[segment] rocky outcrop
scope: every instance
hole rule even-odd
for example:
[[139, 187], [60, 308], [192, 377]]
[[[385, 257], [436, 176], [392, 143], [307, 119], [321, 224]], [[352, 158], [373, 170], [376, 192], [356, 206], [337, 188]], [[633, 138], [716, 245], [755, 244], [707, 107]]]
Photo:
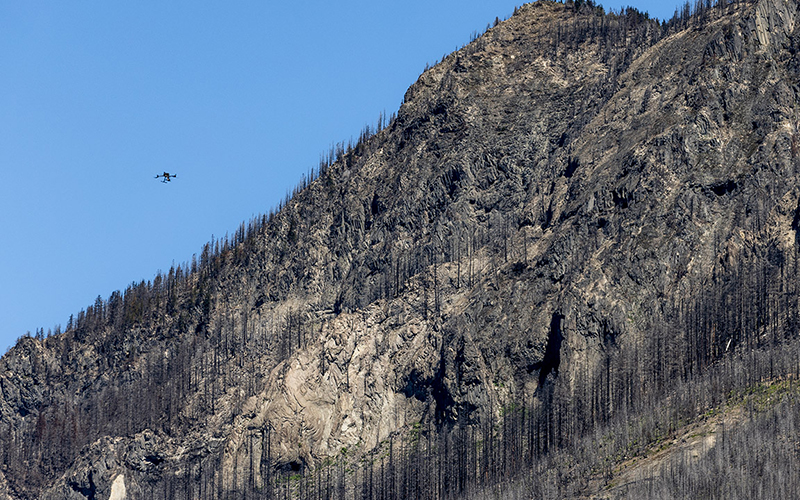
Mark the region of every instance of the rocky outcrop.
[[[392, 123], [346, 152], [273, 215], [202, 258], [198, 265], [94, 306], [78, 326], [49, 339], [22, 339], [0, 362], [0, 429], [6, 446], [0, 476], [0, 498], [166, 498], [264, 489], [279, 471], [298, 473], [336, 461], [372, 460], [415, 432], [485, 428], [521, 402], [548, 409], [556, 380], [571, 400], [582, 400], [592, 419], [613, 409], [607, 352], [629, 348], [637, 353], [664, 352], [693, 335], [708, 340], [699, 351], [675, 348], [673, 362], [700, 365], [769, 331], [762, 321], [733, 328], [706, 290], [728, 290], [745, 282], [741, 268], [757, 262], [765, 282], [796, 270], [798, 212], [796, 2], [762, 0], [701, 12], [694, 20], [663, 25], [632, 11], [619, 15], [550, 2], [531, 3], [419, 76]], [[694, 329], [686, 328], [701, 309], [717, 316]], [[751, 295], [731, 295], [741, 307]]]
[[797, 13], [796, 9], [796, 5], [792, 2], [784, 0], [776, 0], [774, 1], [762, 0], [756, 4], [754, 17], [751, 25], [754, 26], [754, 33], [761, 45], [774, 48], [783, 49], [787, 45], [788, 39], [792, 34], [794, 30], [795, 18]]

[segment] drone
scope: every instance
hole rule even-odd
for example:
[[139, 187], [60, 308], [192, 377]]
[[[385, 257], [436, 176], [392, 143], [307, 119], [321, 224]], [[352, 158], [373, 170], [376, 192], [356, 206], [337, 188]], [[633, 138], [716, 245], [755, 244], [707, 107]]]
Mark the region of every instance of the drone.
[[177, 178], [177, 174], [171, 174], [167, 172], [163, 172], [163, 174], [157, 175], [155, 177], [156, 179], [161, 178], [163, 178], [161, 182], [163, 183], [170, 182], [173, 178]]

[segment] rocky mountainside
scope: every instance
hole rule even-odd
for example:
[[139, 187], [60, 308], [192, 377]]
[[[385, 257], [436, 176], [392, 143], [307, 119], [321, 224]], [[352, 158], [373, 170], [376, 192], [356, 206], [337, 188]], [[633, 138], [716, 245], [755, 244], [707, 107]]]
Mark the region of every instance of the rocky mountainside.
[[799, 313], [797, 288], [800, 200], [798, 144], [800, 41], [795, 0], [700, 2], [665, 24], [632, 9], [612, 14], [589, 2], [531, 3], [426, 71], [408, 91], [397, 115], [353, 146], [342, 147], [276, 211], [242, 226], [232, 238], [210, 243], [191, 263], [96, 301], [58, 334], [45, 338], [22, 338], [0, 361], [0, 499], [251, 498], [314, 498], [587, 497], [614, 482], [614, 464], [631, 458], [744, 387], [796, 374]]

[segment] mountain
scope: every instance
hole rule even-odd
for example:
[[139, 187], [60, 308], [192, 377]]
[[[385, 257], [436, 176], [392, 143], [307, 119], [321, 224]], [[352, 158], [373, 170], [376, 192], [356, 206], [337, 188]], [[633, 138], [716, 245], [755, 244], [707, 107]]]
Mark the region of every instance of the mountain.
[[21, 339], [0, 361], [0, 499], [364, 498], [594, 498], [791, 496], [800, 485], [798, 378], [800, 374], [798, 267], [800, 204], [798, 145], [800, 41], [795, 0], [760, 0], [689, 4], [669, 22], [659, 22], [634, 9], [608, 13], [590, 1], [533, 2], [421, 74], [395, 115], [352, 145], [340, 145], [279, 209], [242, 225], [231, 239], [210, 242], [192, 262], [97, 301], [55, 336]]

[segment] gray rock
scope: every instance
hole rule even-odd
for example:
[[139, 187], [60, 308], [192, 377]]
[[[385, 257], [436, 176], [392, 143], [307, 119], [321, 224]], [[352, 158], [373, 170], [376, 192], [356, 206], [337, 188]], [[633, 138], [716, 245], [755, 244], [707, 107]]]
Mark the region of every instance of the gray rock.
[[602, 353], [611, 348], [644, 345], [662, 325], [678, 325], [713, 278], [735, 272], [747, 256], [765, 255], [775, 270], [796, 252], [798, 210], [796, 2], [762, 0], [668, 32], [659, 23], [573, 11], [561, 4], [539, 2], [523, 6], [518, 13], [428, 70], [410, 87], [393, 122], [340, 157], [276, 213], [203, 260], [194, 273], [172, 272], [160, 282], [127, 290], [119, 305], [110, 300], [62, 335], [42, 340], [24, 338], [0, 360], [1, 498], [108, 498], [125, 490], [126, 498], [163, 498], [178, 490], [198, 495], [212, 491], [238, 492], [266, 487], [278, 471], [300, 471], [338, 460], [352, 463], [387, 451], [389, 445], [422, 429], [475, 428], [500, 420], [506, 407], [543, 398], [545, 387], [558, 377], [572, 387], [599, 370]]

